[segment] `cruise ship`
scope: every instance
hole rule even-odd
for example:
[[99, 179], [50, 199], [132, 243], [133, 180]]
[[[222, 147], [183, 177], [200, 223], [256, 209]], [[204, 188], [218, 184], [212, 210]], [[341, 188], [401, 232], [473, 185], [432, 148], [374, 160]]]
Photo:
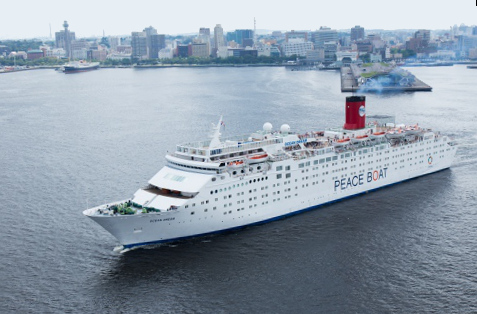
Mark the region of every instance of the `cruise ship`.
[[81, 60], [79, 61], [74, 62], [66, 64], [65, 64], [63, 68], [64, 68], [63, 73], [67, 74], [90, 71], [98, 69], [100, 64], [99, 62], [88, 62]]
[[365, 96], [351, 96], [346, 98], [344, 126], [303, 133], [292, 132], [287, 124], [282, 125], [279, 130], [273, 130], [271, 123], [265, 123], [262, 130], [243, 136], [221, 139], [222, 116], [213, 128], [210, 140], [176, 145], [175, 151], [166, 155], [167, 164], [130, 198], [84, 210], [83, 214], [95, 221], [115, 237], [124, 249], [216, 233], [271, 221], [312, 209], [325, 204], [449, 168], [457, 151], [457, 144], [447, 136], [418, 125], [398, 125], [392, 122], [366, 119]]

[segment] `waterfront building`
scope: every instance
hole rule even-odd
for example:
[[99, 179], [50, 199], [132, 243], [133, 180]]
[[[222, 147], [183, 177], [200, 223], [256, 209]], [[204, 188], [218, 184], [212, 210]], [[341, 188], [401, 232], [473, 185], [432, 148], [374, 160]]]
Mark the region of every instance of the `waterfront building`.
[[55, 38], [56, 48], [62, 48], [66, 51], [66, 55], [69, 59], [71, 56], [71, 47], [70, 49], [71, 42], [75, 40], [75, 33], [70, 31], [69, 28], [68, 30], [69, 24], [65, 20], [63, 25], [64, 29], [59, 32], [55, 32]]
[[246, 39], [252, 39], [253, 41], [253, 30], [249, 29], [238, 29], [233, 32], [228, 32], [227, 35], [227, 42], [234, 41], [243, 47], [243, 40]]
[[[455, 51], [449, 50], [438, 50], [437, 52], [429, 53], [429, 57], [431, 58], [442, 59], [453, 59], [457, 56], [456, 55]], [[470, 49], [469, 52], [469, 57], [470, 59], [471, 51], [472, 49]], [[474, 49], [476, 51], [477, 53], [477, 49]]]
[[226, 46], [225, 43], [223, 32], [223, 27], [222, 29], [221, 24], [217, 24], [214, 29], [214, 54], [217, 55], [217, 51], [219, 47], [223, 47]]
[[322, 25], [319, 30], [312, 33], [312, 41], [315, 45], [315, 47], [323, 47], [326, 41], [327, 42], [338, 42], [338, 32], [328, 27], [323, 27]]
[[217, 53], [217, 57], [220, 58], [226, 59], [227, 58], [233, 56], [233, 50], [225, 46], [221, 46], [223, 47], [218, 47]]
[[255, 49], [248, 48], [246, 49], [242, 48], [238, 48], [236, 49], [232, 49], [233, 55], [235, 57], [243, 57], [248, 56], [257, 57], [258, 55], [258, 51]]
[[105, 61], [107, 58], [107, 52], [106, 50], [102, 50], [98, 49], [96, 50], [90, 50], [90, 58], [88, 59], [92, 60], [101, 61]]
[[75, 40], [71, 42], [71, 54], [70, 58], [75, 59], [87, 59], [87, 53], [86, 53], [90, 48], [90, 44], [87, 40], [83, 39], [79, 39], [81, 40]]
[[210, 33], [210, 28], [205, 28], [203, 27], [199, 29], [199, 34], [198, 38], [194, 39], [195, 43], [206, 44], [207, 51], [206, 52], [207, 57], [210, 56], [210, 40], [211, 42]]
[[123, 54], [132, 54], [132, 47], [131, 45], [121, 44], [123, 45], [118, 45], [116, 49], [118, 53]]
[[149, 40], [148, 55], [150, 59], [154, 59], [158, 58], [159, 51], [164, 48], [166, 47], [165, 39], [165, 35], [163, 34], [152, 34]]
[[30, 60], [34, 60], [39, 59], [44, 57], [44, 51], [42, 50], [31, 50], [27, 52], [27, 59]]
[[317, 48], [314, 50], [310, 50], [306, 51], [306, 59], [308, 63], [315, 63], [324, 62], [325, 58], [324, 48]]
[[336, 54], [336, 60], [345, 63], [354, 62], [358, 60], [359, 55], [357, 51], [338, 51], [334, 54]]
[[88, 49], [84, 48], [79, 48], [81, 49], [76, 49], [72, 51], [71, 58], [75, 60], [87, 60], [88, 58]]
[[302, 57], [306, 57], [306, 52], [309, 50], [313, 50], [313, 46], [314, 47], [312, 42], [304, 42], [296, 41], [298, 42], [291, 41], [293, 42], [286, 43], [282, 46], [283, 54], [284, 55], [288, 57], [294, 55], [296, 55]]
[[351, 28], [351, 33], [350, 37], [351, 41], [355, 41], [366, 38], [365, 37], [364, 32], [364, 28], [358, 25], [353, 28]]
[[173, 49], [171, 47], [167, 47], [160, 50], [158, 56], [159, 59], [172, 59], [173, 57]]
[[132, 52], [132, 57], [134, 58], [143, 59], [147, 59], [148, 55], [147, 50], [147, 40], [146, 33], [144, 32], [132, 32], [131, 40]]
[[120, 37], [116, 37], [110, 36], [109, 38], [109, 42], [111, 51], [117, 51], [117, 48], [120, 44], [121, 46], [121, 39]]
[[45, 57], [49, 57], [64, 58], [66, 55], [66, 53], [64, 49], [62, 48], [55, 48], [51, 49], [47, 49], [45, 52]]
[[285, 42], [287, 43], [291, 41], [295, 42], [299, 41], [303, 42], [307, 42], [308, 40], [308, 32], [302, 31], [298, 31], [291, 30], [291, 32], [286, 32], [285, 35]]
[[179, 44], [177, 47], [177, 55], [178, 57], [187, 58], [190, 54], [191, 56], [190, 48], [189, 50], [189, 45], [185, 45]]
[[337, 42], [333, 41], [329, 41], [331, 42], [325, 42], [323, 45], [325, 58], [325, 62], [330, 63], [336, 61], [336, 54], [338, 50], [338, 46]]
[[209, 45], [206, 43], [195, 43], [191, 44], [191, 56], [198, 57], [206, 58], [209, 57]]
[[122, 53], [114, 52], [107, 55], [107, 59], [115, 60], [120, 61], [121, 61], [125, 59], [131, 59], [131, 54], [129, 53]]
[[[468, 57], [473, 60], [477, 59], [477, 48], [471, 48], [473, 49], [469, 49]], [[454, 56], [455, 58], [455, 55]]]

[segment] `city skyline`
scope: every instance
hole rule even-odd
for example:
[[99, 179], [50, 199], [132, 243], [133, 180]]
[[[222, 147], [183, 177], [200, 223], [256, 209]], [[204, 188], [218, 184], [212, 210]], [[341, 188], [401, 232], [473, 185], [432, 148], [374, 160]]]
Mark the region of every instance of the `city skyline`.
[[[50, 24], [53, 38], [54, 33], [62, 29], [63, 22], [67, 20], [79, 37], [102, 36], [103, 30], [107, 36], [130, 35], [132, 31], [141, 31], [147, 24], [155, 27], [159, 33], [173, 35], [195, 33], [202, 27], [212, 28], [217, 24], [221, 24], [225, 32], [237, 29], [253, 29], [254, 17], [257, 21], [257, 29], [278, 30], [314, 30], [326, 25], [334, 29], [350, 29], [356, 25], [360, 25], [367, 29], [395, 30], [400, 29], [447, 29], [456, 24], [476, 25], [477, 6], [473, 2], [446, 4], [426, 0], [418, 2], [409, 0], [401, 0], [399, 4], [383, 6], [380, 0], [349, 1], [321, 4], [301, 0], [295, 1], [292, 5], [288, 2], [269, 4], [263, 4], [248, 0], [241, 1], [240, 6], [227, 7], [220, 1], [184, 2], [180, 8], [173, 4], [158, 4], [154, 2], [147, 2], [142, 6], [133, 7], [127, 6], [113, 6], [89, 0], [82, 1], [82, 5], [65, 9], [63, 2], [55, 0], [43, 2], [27, 1], [23, 7], [29, 10], [20, 14], [4, 14], [0, 20], [0, 39], [14, 39], [50, 37]], [[17, 12], [19, 7], [12, 2], [7, 2], [2, 8], [2, 12]]]

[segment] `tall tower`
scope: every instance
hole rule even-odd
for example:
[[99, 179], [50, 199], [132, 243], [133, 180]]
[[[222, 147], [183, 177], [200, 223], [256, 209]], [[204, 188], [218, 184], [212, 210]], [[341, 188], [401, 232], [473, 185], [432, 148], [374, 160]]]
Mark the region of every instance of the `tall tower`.
[[256, 48], [257, 37], [256, 32], [256, 20], [254, 16], [254, 27], [253, 42], [253, 48]]
[[223, 29], [221, 26], [221, 24], [216, 24], [215, 28], [214, 29], [214, 49], [213, 53], [216, 55], [219, 48], [222, 47], [226, 46], [225, 43], [224, 38]]
[[64, 21], [63, 28], [64, 26], [65, 38], [64, 36], [65, 43], [64, 48], [65, 46], [66, 56], [69, 58], [71, 58], [71, 41], [69, 32], [68, 28], [69, 26], [67, 22], [68, 21]]

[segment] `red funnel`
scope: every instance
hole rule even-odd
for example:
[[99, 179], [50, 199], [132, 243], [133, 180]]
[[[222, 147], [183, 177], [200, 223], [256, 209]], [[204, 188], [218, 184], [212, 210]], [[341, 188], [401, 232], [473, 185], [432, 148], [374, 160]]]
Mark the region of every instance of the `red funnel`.
[[346, 116], [346, 122], [343, 128], [347, 130], [354, 130], [361, 129], [365, 127], [365, 122], [366, 118], [365, 111], [365, 96], [351, 96], [346, 98], [346, 106], [345, 110]]

